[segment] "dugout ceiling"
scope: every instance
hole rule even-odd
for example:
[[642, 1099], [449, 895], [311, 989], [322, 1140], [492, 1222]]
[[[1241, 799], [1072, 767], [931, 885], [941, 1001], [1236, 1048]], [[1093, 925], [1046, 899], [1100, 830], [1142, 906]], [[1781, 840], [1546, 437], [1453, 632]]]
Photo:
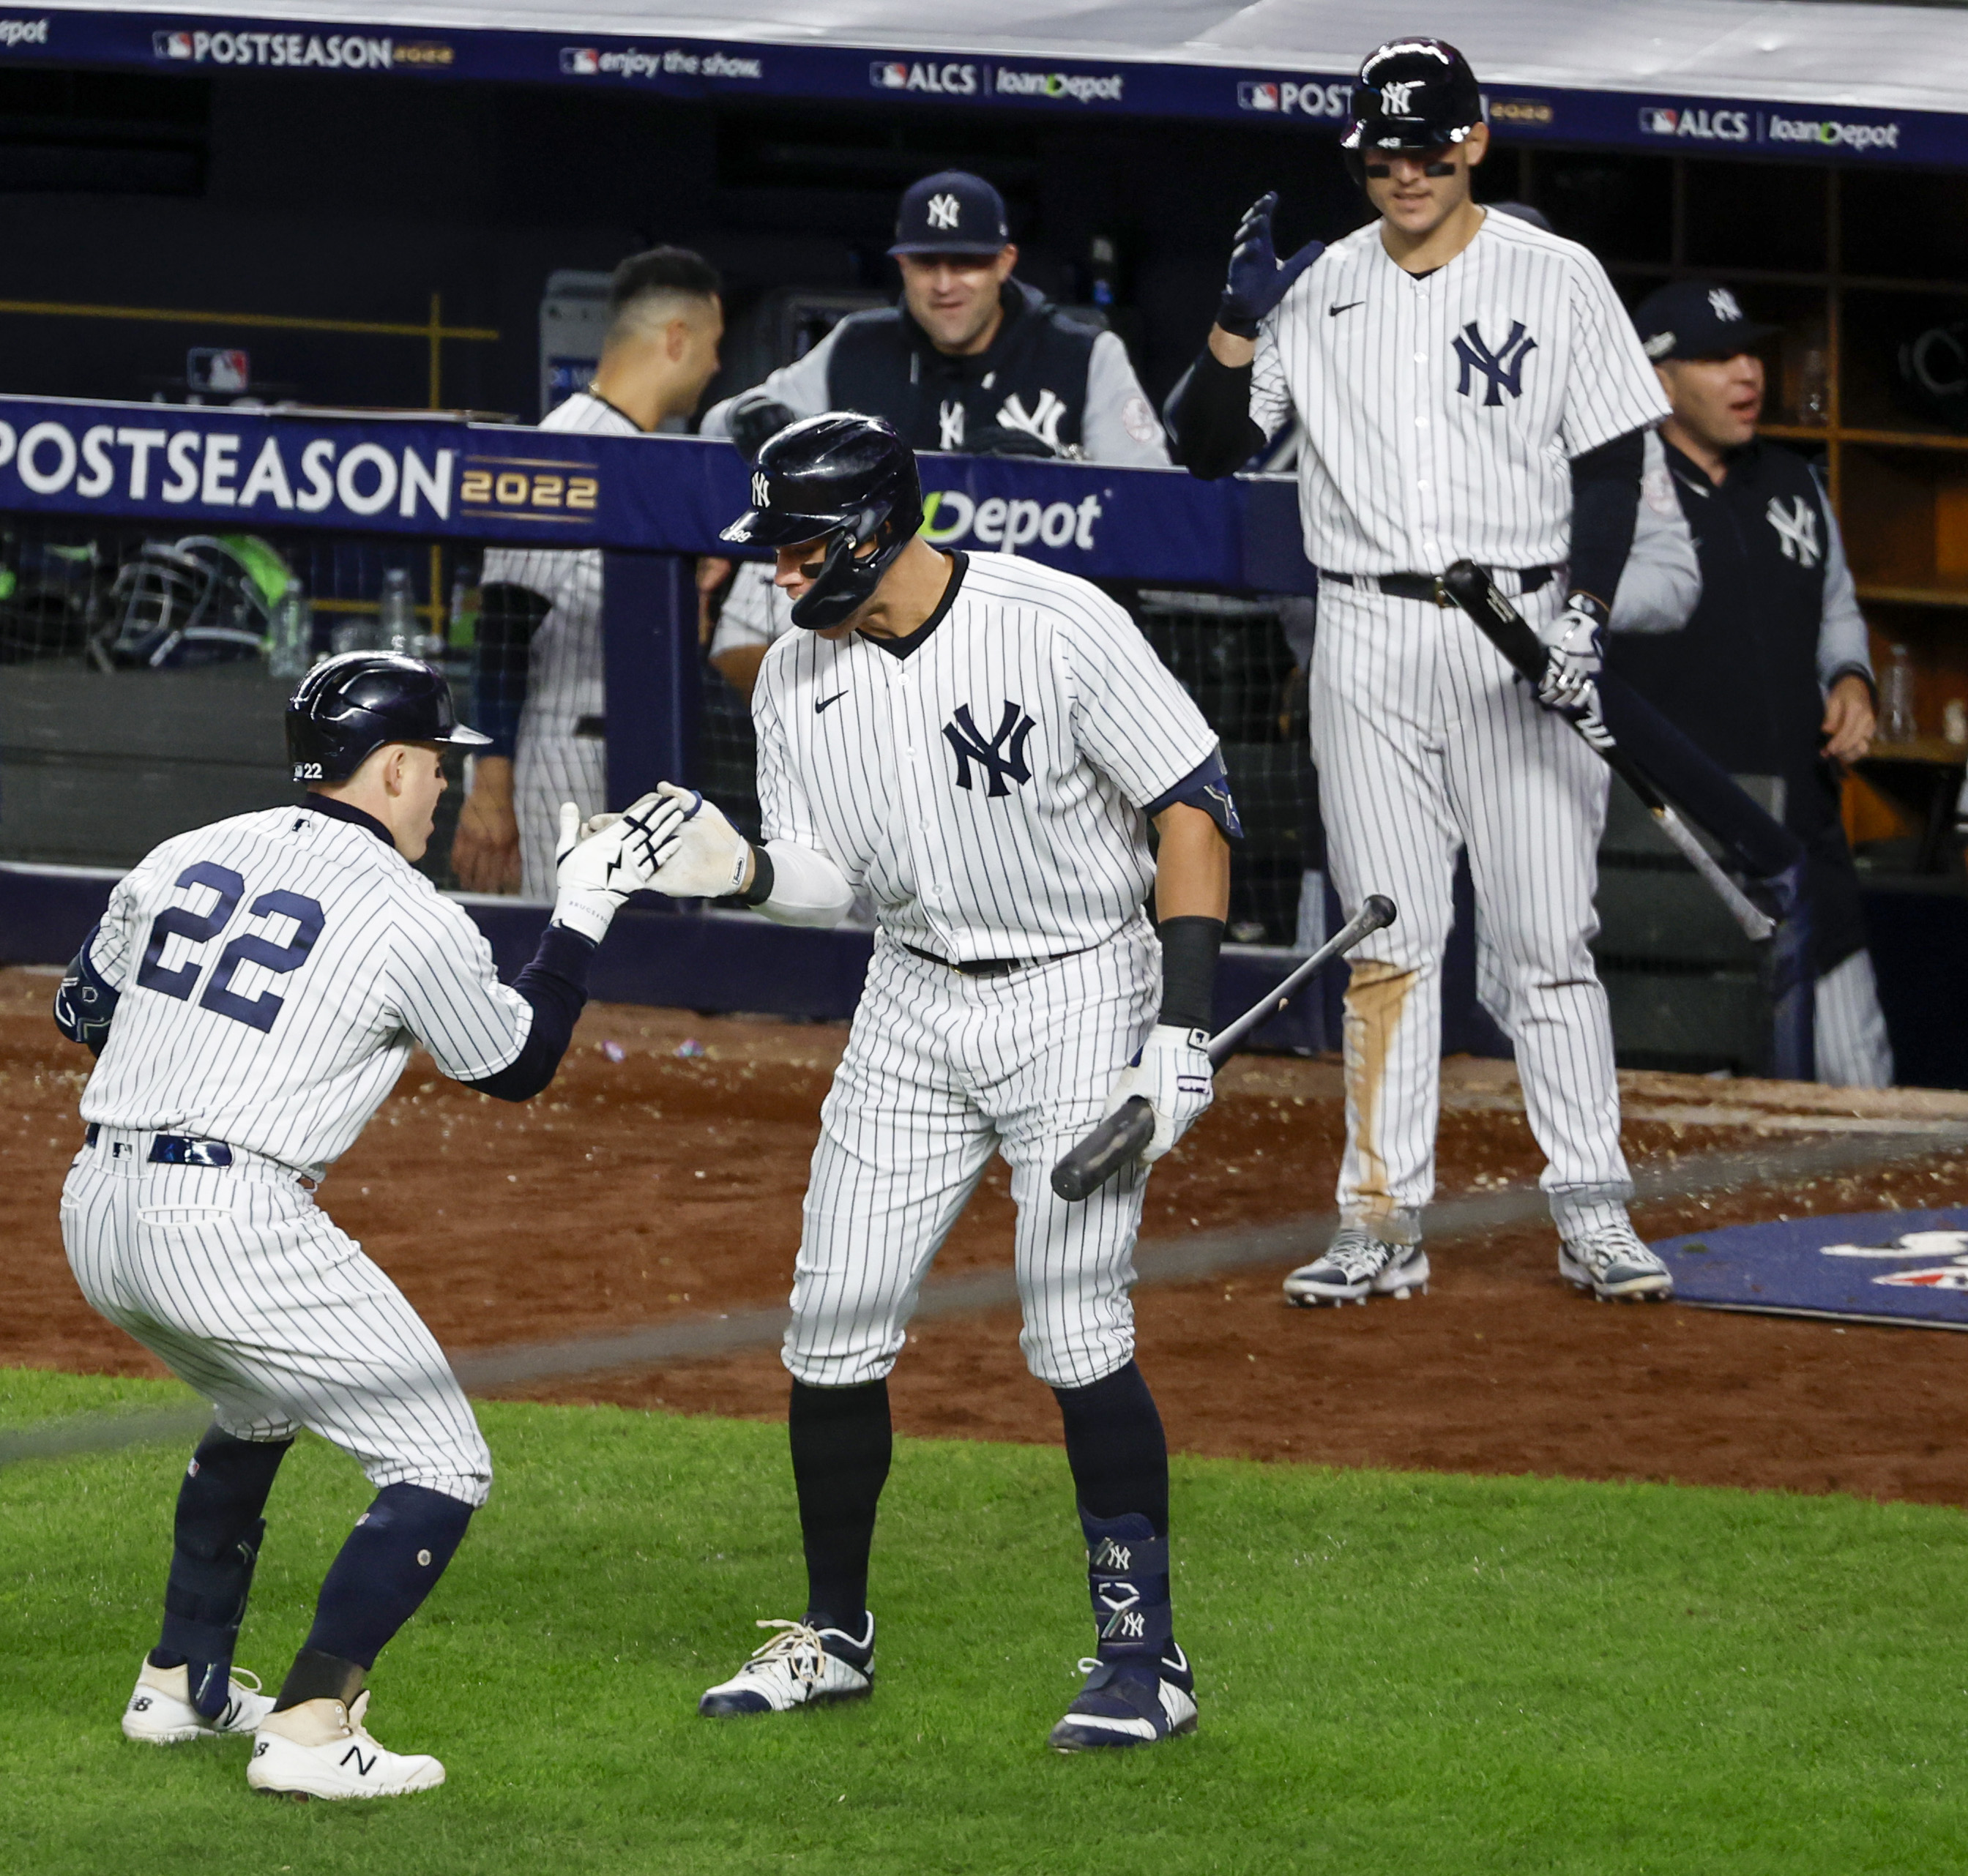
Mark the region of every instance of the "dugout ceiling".
[[[612, 0], [521, 5], [426, 0], [393, 7], [356, 0], [282, 0], [261, 9], [47, 8], [0, 9], [0, 60], [108, 63], [162, 71], [246, 68], [387, 74], [412, 83], [453, 79], [543, 82], [700, 99], [792, 99], [982, 105], [1079, 117], [1151, 116], [1337, 126], [1371, 25], [1342, 0], [1263, 0], [1240, 8], [1207, 1], [950, 0], [929, 24], [915, 0], [763, 0], [723, 16]], [[1494, 123], [1516, 138], [1652, 150], [1968, 167], [1968, 15], [1951, 7], [1840, 4], [1824, 0], [1429, 0], [1425, 26], [1462, 47], [1484, 81]]]

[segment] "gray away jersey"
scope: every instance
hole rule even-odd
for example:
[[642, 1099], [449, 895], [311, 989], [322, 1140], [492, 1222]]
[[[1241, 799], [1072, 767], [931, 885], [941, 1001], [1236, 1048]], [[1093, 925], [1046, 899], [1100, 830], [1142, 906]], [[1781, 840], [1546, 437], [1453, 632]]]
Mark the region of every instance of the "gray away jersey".
[[532, 1011], [517, 991], [499, 983], [489, 945], [465, 913], [367, 827], [294, 807], [252, 813], [191, 831], [161, 844], [115, 886], [89, 955], [95, 969], [121, 995], [108, 1037], [80, 1105], [85, 1121], [218, 1140], [312, 1173], [333, 1162], [355, 1140], [421, 1042], [445, 1075], [461, 1080], [483, 1079], [515, 1060], [531, 1027]]
[[1207, 761], [1217, 739], [1123, 609], [1081, 578], [1015, 556], [969, 555], [946, 613], [905, 658], [855, 634], [840, 642], [795, 630], [767, 652], [754, 699], [764, 836], [826, 852], [853, 884], [871, 891], [882, 928], [901, 940], [960, 962], [1060, 953], [1101, 943], [1139, 914], [1154, 878], [1144, 810]]
[[1568, 460], [1669, 414], [1656, 377], [1601, 266], [1582, 246], [1493, 212], [1461, 254], [1426, 277], [1410, 276], [1385, 253], [1377, 222], [1329, 247], [1259, 328], [1250, 415], [1269, 437], [1297, 416], [1307, 435], [1297, 467], [1306, 552], [1316, 566], [1357, 574], [1436, 571], [1465, 556], [1491, 568], [1523, 569], [1564, 562], [1568, 553], [1571, 497]]

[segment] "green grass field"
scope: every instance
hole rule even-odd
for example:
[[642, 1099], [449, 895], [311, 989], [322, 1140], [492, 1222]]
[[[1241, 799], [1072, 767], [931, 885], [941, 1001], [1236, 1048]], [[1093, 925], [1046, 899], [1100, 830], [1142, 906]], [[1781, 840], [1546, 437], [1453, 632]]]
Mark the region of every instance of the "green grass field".
[[[1006, 1871], [1128, 1876], [1188, 1871], [1940, 1871], [1968, 1868], [1968, 1811], [1961, 1798], [1968, 1522], [1952, 1511], [1724, 1492], [1357, 1473], [1190, 1460], [1177, 1466], [1177, 1630], [1199, 1667], [1200, 1735], [1145, 1753], [1063, 1759], [1044, 1749], [1091, 1635], [1063, 1456], [1041, 1448], [902, 1441], [884, 1511], [872, 1594], [883, 1626], [877, 1695], [869, 1705], [759, 1721], [700, 1721], [694, 1696], [753, 1645], [752, 1617], [798, 1613], [797, 1532], [779, 1430], [596, 1409], [493, 1405], [481, 1412], [500, 1470], [494, 1497], [433, 1599], [379, 1664], [371, 1722], [384, 1743], [440, 1754], [450, 1781], [435, 1794], [364, 1806], [295, 1805], [248, 1794], [243, 1740], [160, 1751], [125, 1743], [116, 1721], [155, 1622], [180, 1453], [156, 1448], [0, 1471], [1, 1868], [10, 1872], [461, 1872]], [[351, 1464], [311, 1440], [290, 1458], [278, 1486], [241, 1661], [276, 1679], [306, 1629], [316, 1582], [368, 1492]], [[174, 1389], [0, 1370], [0, 1422], [180, 1397]]]

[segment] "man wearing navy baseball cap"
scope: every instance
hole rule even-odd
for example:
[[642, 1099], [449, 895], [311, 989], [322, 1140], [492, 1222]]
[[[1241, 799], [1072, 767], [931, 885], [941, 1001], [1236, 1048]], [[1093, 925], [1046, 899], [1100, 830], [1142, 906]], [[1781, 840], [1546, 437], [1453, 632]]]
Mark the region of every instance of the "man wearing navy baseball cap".
[[1750, 320], [1728, 286], [1692, 280], [1659, 287], [1635, 310], [1635, 326], [1670, 402], [1672, 413], [1649, 444], [1648, 498], [1677, 502], [1693, 536], [1700, 586], [1669, 597], [1664, 587], [1623, 580], [1612, 613], [1606, 661], [1730, 773], [1775, 778], [1784, 823], [1805, 842], [1814, 972], [1817, 1079], [1841, 1085], [1889, 1085], [1895, 1070], [1869, 953], [1860, 894], [1840, 814], [1843, 766], [1866, 753], [1875, 726], [1875, 697], [1867, 636], [1832, 508], [1812, 467], [1795, 451], [1756, 434], [1764, 404], [1766, 373], [1757, 348], [1779, 328]]

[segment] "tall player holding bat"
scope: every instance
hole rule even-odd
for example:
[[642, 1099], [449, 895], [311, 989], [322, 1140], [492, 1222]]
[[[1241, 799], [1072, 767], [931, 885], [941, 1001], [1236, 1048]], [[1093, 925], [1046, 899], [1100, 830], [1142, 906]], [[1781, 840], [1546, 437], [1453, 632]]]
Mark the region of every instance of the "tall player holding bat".
[[[1168, 1472], [1162, 1425], [1134, 1357], [1128, 1284], [1148, 1162], [1167, 1151], [1212, 1095], [1207, 1030], [1236, 823], [1214, 734], [1124, 611], [1086, 582], [1018, 558], [938, 552], [919, 538], [921, 496], [914, 456], [879, 419], [832, 414], [782, 430], [756, 458], [752, 507], [726, 538], [773, 551], [797, 626], [767, 651], [754, 697], [765, 843], [753, 849], [710, 804], [697, 804], [655, 887], [681, 897], [737, 894], [782, 923], [834, 923], [865, 886], [879, 920], [873, 959], [813, 1160], [784, 1357], [793, 1378], [788, 1425], [810, 1586], [804, 1612], [700, 1703], [709, 1716], [762, 1713], [865, 1696], [872, 1687], [875, 1629], [866, 1599], [869, 1549], [891, 1446], [887, 1381], [926, 1270], [994, 1153], [1011, 1164], [1024, 1354], [1059, 1401], [1086, 1547], [1098, 1639], [1086, 1684], [1050, 1736], [1060, 1751], [1151, 1744], [1195, 1726], [1194, 1678], [1173, 1633], [1168, 1578]], [[1077, 1205], [1048, 1185], [1052, 1166], [1103, 1114], [1139, 1093], [1154, 1110], [1154, 1135], [1138, 1160]], [[1141, 911], [1153, 890], [1160, 936]]]
[[[1635, 531], [1645, 431], [1667, 413], [1657, 383], [1603, 270], [1584, 249], [1521, 221], [1488, 214], [1472, 200], [1470, 173], [1487, 147], [1478, 83], [1461, 54], [1438, 40], [1413, 38], [1381, 46], [1362, 65], [1343, 147], [1380, 219], [1323, 251], [1310, 247], [1280, 266], [1273, 250], [1267, 196], [1240, 230], [1217, 322], [1175, 416], [1179, 458], [1199, 476], [1227, 474], [1296, 414], [1307, 436], [1299, 469], [1306, 551], [1322, 574], [1309, 713], [1334, 879], [1349, 911], [1377, 890], [1399, 903], [1400, 921], [1362, 943], [1345, 1001], [1348, 1139], [1338, 1192], [1343, 1223], [1325, 1255], [1286, 1279], [1292, 1301], [1338, 1303], [1410, 1289], [1427, 1276], [1420, 1215], [1433, 1189], [1441, 979], [1456, 849], [1468, 849], [1486, 946], [1497, 966], [1488, 991], [1513, 1043], [1568, 1280], [1604, 1299], [1666, 1296], [1672, 1279], [1631, 1229], [1608, 1008], [1590, 956], [1596, 849], [1606, 810], [1607, 771], [1564, 719], [1595, 707], [1599, 636]], [[1535, 693], [1442, 598], [1437, 577], [1465, 558], [1488, 570], [1555, 653]]]

